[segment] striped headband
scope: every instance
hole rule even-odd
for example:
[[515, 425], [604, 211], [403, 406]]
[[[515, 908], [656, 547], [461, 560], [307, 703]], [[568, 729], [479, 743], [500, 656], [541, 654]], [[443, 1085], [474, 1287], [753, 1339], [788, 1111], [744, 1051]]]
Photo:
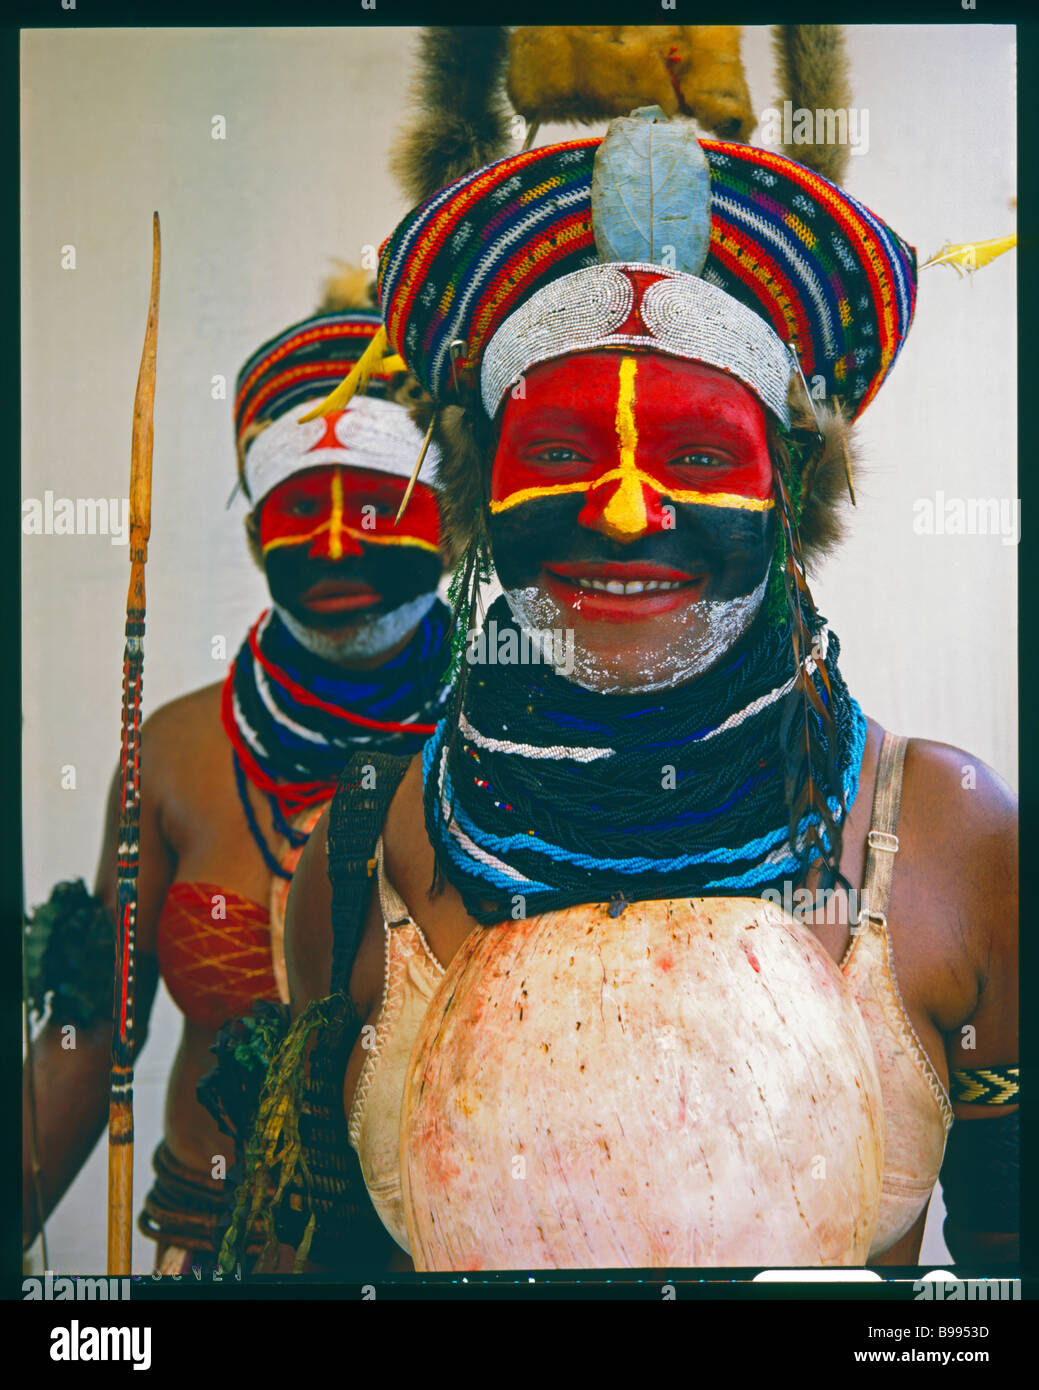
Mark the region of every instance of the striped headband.
[[377, 312], [351, 311], [311, 316], [285, 330], [261, 346], [242, 367], [237, 379], [234, 411], [239, 474], [248, 496], [255, 503], [286, 478], [305, 469], [336, 463], [409, 476], [423, 441], [404, 407], [386, 400], [389, 383], [400, 367], [373, 370], [365, 395], [356, 397], [347, 409], [326, 420], [297, 423], [304, 408], [323, 399], [366, 351], [382, 324]]
[[[706, 258], [696, 276], [672, 275], [670, 283], [696, 278], [752, 311], [771, 334], [759, 337], [794, 349], [814, 397], [821, 382], [827, 397], [839, 399], [853, 418], [872, 400], [901, 349], [916, 307], [916, 254], [866, 208], [836, 186], [788, 158], [747, 145], [711, 140], [699, 141], [710, 177]], [[380, 249], [379, 290], [389, 340], [427, 391], [440, 402], [471, 396], [481, 390], [492, 408], [499, 400], [500, 376], [511, 368], [522, 343], [506, 352], [497, 343], [491, 356], [493, 374], [481, 375], [491, 341], [508, 319], [542, 290], [566, 276], [600, 265], [592, 214], [593, 161], [602, 141], [592, 138], [518, 153], [448, 185], [406, 216]], [[697, 341], [698, 324], [674, 327], [678, 338], [684, 331], [689, 342], [658, 343], [657, 348], [692, 360], [711, 360]], [[575, 311], [584, 304], [581, 294], [561, 295]], [[780, 365], [773, 348], [765, 375]], [[755, 388], [764, 400], [770, 387], [760, 381]], [[714, 362], [740, 376], [733, 362]], [[500, 349], [509, 367], [493, 364]], [[577, 334], [571, 351], [588, 344]], [[668, 275], [666, 262], [655, 267], [659, 276]]]

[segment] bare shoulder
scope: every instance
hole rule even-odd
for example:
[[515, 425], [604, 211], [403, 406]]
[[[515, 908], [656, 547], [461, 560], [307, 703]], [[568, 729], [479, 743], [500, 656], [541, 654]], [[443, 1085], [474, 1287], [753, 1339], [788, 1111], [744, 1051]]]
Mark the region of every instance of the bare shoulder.
[[307, 840], [292, 879], [286, 910], [284, 945], [293, 1017], [297, 1016], [309, 1002], [326, 996], [330, 990], [332, 955], [331, 896], [327, 851], [329, 811], [326, 807]]
[[158, 776], [164, 782], [173, 779], [180, 780], [226, 745], [226, 739], [221, 720], [221, 697], [223, 682], [217, 682], [171, 700], [146, 717], [142, 726], [142, 758], [147, 764], [150, 777]]
[[426, 829], [422, 763], [417, 757], [408, 768], [392, 804], [383, 831], [386, 869], [391, 882], [405, 902], [412, 920], [422, 929], [434, 957], [445, 970], [462, 944], [479, 925], [467, 912], [457, 887], [442, 878], [437, 882], [434, 850]]
[[1016, 885], [1018, 812], [1016, 795], [991, 767], [964, 750], [927, 740], [915, 739], [908, 742], [903, 787], [903, 815], [914, 836], [914, 849], [923, 856], [923, 862], [939, 862], [953, 878], [958, 892], [1003, 892], [1009, 889], [1008, 875]]
[[1005, 781], [991, 768], [977, 757], [961, 749], [933, 741], [915, 738], [908, 741], [905, 772], [905, 788], [926, 810], [935, 826], [952, 821], [974, 833], [991, 833], [1017, 823], [1017, 798]]
[[[220, 720], [220, 682], [166, 702], [143, 721], [140, 737], [141, 836], [138, 921], [140, 947], [146, 951], [152, 948], [159, 913], [175, 871], [178, 854], [184, 842], [183, 828], [194, 821], [199, 806], [211, 803], [214, 797], [205, 784], [208, 773], [227, 741]], [[105, 827], [95, 891], [115, 910], [117, 847], [122, 792], [120, 767], [117, 762], [112, 774], [105, 813]]]
[[[902, 905], [893, 896], [892, 909], [905, 922], [912, 922], [929, 944], [931, 956], [942, 959], [949, 978], [958, 977], [964, 997], [977, 999], [992, 974], [1007, 977], [1016, 958], [1018, 824], [1016, 799], [1010, 788], [990, 767], [964, 750], [922, 739], [912, 739], [907, 746], [899, 832], [901, 850], [894, 884]], [[952, 1009], [945, 1021], [948, 1026], [958, 1009]]]
[[[449, 931], [456, 918], [465, 914], [455, 889], [442, 881], [434, 894], [435, 856], [426, 829], [422, 757], [417, 755], [410, 764], [391, 803], [383, 828], [385, 868], [390, 881], [406, 904], [413, 920], [424, 929], [442, 963], [450, 958], [452, 948], [442, 938], [442, 927], [447, 924]], [[436, 949], [438, 939], [446, 955]]]
[[425, 832], [422, 756], [417, 754], [410, 762], [391, 802], [382, 831], [387, 870], [394, 883], [402, 893], [401, 883], [410, 876], [409, 869], [416, 858], [424, 858], [421, 852], [421, 843], [429, 844]]
[[221, 698], [224, 681], [218, 681], [166, 702], [146, 718], [143, 724], [143, 732], [149, 735], [156, 744], [164, 742], [176, 742], [185, 737], [196, 737], [202, 727], [221, 728]]

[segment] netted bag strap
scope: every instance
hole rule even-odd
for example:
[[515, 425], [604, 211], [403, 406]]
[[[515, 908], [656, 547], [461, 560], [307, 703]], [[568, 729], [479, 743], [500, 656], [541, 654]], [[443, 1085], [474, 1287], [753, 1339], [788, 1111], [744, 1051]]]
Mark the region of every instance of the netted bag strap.
[[312, 1213], [315, 1224], [308, 1257], [339, 1272], [382, 1267], [393, 1248], [392, 1241], [372, 1207], [357, 1154], [350, 1145], [343, 1100], [343, 1079], [349, 1055], [361, 1029], [352, 1001], [347, 1000], [340, 1016], [311, 1043], [303, 1088], [299, 1127], [301, 1148], [309, 1177], [308, 1192], [292, 1191], [278, 1227], [281, 1238], [300, 1249], [306, 1232], [305, 1217]]
[[371, 1207], [355, 1153], [349, 1148], [342, 1094], [342, 1080], [348, 1055], [361, 1027], [351, 999], [339, 993], [311, 1002], [287, 1032], [271, 1061], [246, 1154], [245, 1177], [237, 1192], [231, 1224], [221, 1247], [220, 1266], [229, 1271], [241, 1257], [247, 1237], [259, 1228], [264, 1237], [260, 1266], [272, 1267], [279, 1239], [297, 1248], [295, 1270], [300, 1272], [310, 1256], [322, 1263], [345, 1268], [386, 1257], [389, 1239]]
[[360, 940], [376, 861], [376, 847], [389, 806], [411, 758], [366, 750], [353, 754], [344, 768], [329, 813], [328, 840], [328, 868], [332, 891], [332, 927], [333, 939], [331, 992], [348, 993], [349, 978]]

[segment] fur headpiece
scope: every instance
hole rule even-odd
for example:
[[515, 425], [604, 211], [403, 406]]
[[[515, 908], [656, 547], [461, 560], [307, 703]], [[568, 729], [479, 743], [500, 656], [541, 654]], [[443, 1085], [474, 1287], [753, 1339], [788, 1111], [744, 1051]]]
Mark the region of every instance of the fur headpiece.
[[501, 90], [509, 32], [503, 27], [429, 27], [419, 37], [418, 68], [411, 88], [417, 113], [398, 139], [390, 155], [391, 170], [412, 201], [419, 202], [455, 179], [500, 157], [506, 150], [510, 136], [509, 114]]
[[[835, 25], [776, 25], [772, 32], [774, 54], [776, 58], [781, 98], [790, 101], [793, 108], [811, 111], [847, 111], [851, 105], [849, 65], [843, 39], [843, 28]], [[836, 184], [842, 184], [846, 171], [850, 148], [846, 143], [824, 142], [783, 146], [783, 153], [797, 160]]]
[[588, 124], [623, 115], [642, 105], [658, 105], [666, 115], [694, 116], [702, 128], [730, 140], [746, 140], [756, 123], [740, 55], [739, 26], [641, 25], [569, 26], [521, 26], [510, 35], [507, 89], [514, 107], [528, 122], [571, 121]]

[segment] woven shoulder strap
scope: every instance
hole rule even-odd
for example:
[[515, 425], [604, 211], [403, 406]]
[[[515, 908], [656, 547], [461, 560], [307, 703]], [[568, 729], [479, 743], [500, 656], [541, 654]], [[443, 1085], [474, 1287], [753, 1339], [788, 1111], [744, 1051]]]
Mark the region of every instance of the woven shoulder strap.
[[899, 848], [897, 832], [900, 809], [905, 752], [908, 741], [906, 737], [885, 732], [878, 760], [862, 892], [867, 906], [864, 915], [886, 927], [895, 856]]
[[328, 868], [332, 889], [332, 923], [333, 941], [331, 993], [348, 991], [349, 980], [360, 939], [376, 863], [375, 850], [390, 803], [409, 764], [410, 757], [363, 750], [353, 754], [343, 770], [330, 810], [328, 832]]

